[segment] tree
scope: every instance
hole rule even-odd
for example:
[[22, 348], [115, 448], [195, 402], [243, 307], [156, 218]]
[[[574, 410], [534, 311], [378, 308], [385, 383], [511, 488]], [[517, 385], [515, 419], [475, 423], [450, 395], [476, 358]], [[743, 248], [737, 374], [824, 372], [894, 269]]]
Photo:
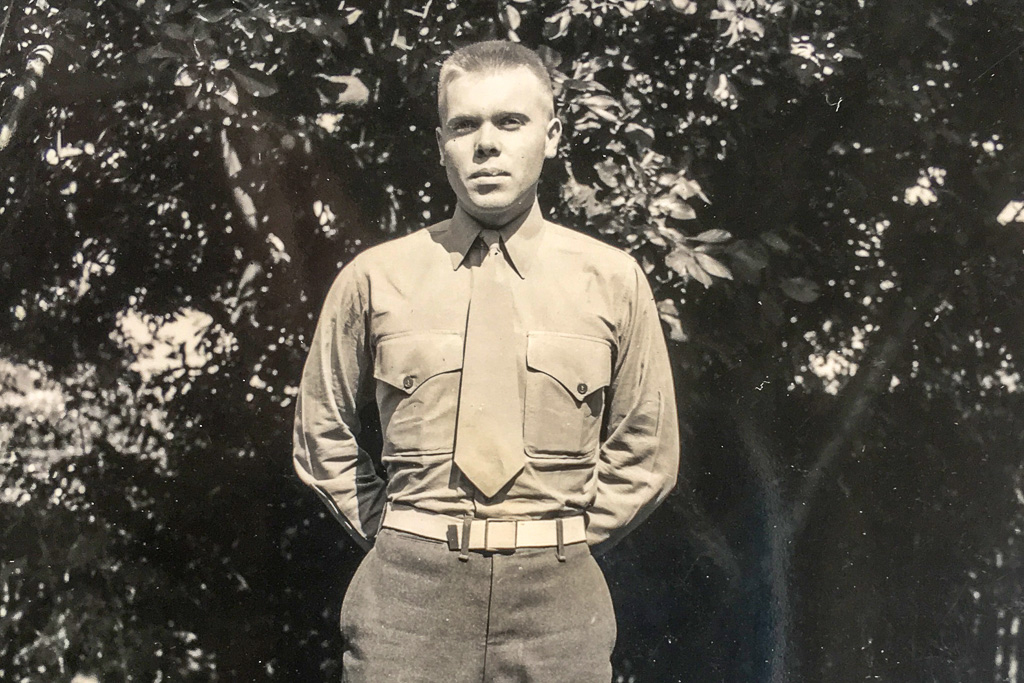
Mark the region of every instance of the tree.
[[[438, 220], [453, 206], [440, 168], [430, 160], [435, 116], [431, 85], [444, 52], [476, 37], [511, 37], [537, 47], [553, 71], [567, 134], [542, 192], [553, 218], [633, 252], [651, 278], [671, 341], [688, 443], [684, 483], [661, 511], [605, 563], [614, 586], [624, 584], [617, 669], [640, 680], [828, 680], [843, 676], [912, 678], [922, 649], [933, 677], [971, 677], [981, 665], [943, 643], [968, 640], [958, 605], [968, 571], [985, 580], [984, 557], [1005, 540], [988, 518], [1011, 519], [1019, 415], [1020, 279], [1021, 121], [1021, 37], [1012, 2], [963, 3], [617, 0], [344, 3], [327, 11], [314, 2], [12, 2], [0, 32], [0, 145], [7, 191], [0, 207], [0, 296], [7, 356], [44, 363], [66, 397], [87, 407], [103, 438], [78, 443], [82, 500], [102, 511], [93, 522], [51, 496], [63, 473], [37, 484], [30, 503], [4, 511], [43, 528], [67, 528], [55, 566], [70, 564], [76, 536], [99, 537], [80, 573], [96, 598], [118, 606], [103, 635], [79, 627], [61, 666], [101, 671], [89, 633], [119, 658], [146, 646], [117, 641], [127, 625], [146, 624], [145, 638], [166, 643], [164, 659], [129, 660], [133, 675], [312, 680], [337, 669], [334, 618], [346, 575], [359, 557], [290, 475], [287, 459], [292, 396], [320, 300], [338, 267], [365, 246]], [[126, 319], [197, 328], [199, 348], [145, 381], [137, 374]], [[8, 626], [25, 644], [40, 643], [32, 626], [58, 616], [84, 627], [87, 617], [60, 601], [40, 603]], [[11, 478], [46, 431], [23, 430], [12, 437]], [[7, 650], [0, 668], [25, 675], [37, 662]], [[125, 430], [165, 453], [159, 464], [126, 444]], [[36, 562], [42, 551], [31, 543], [10, 553], [13, 561]], [[912, 598], [920, 607], [914, 620], [891, 607]], [[961, 531], [954, 544], [936, 530], [936, 519]], [[133, 591], [146, 596], [146, 610], [124, 598]], [[11, 604], [26, 605], [29, 594], [18, 588]], [[22, 585], [11, 569], [3, 585]]]

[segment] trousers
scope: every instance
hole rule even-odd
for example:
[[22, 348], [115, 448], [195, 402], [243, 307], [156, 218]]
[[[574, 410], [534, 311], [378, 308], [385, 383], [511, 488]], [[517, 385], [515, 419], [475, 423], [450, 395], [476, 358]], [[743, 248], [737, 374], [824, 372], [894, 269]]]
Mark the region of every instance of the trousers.
[[555, 548], [519, 549], [514, 552], [472, 552], [465, 562], [444, 543], [385, 528], [353, 576], [341, 608], [341, 629], [344, 641], [343, 683], [530, 683], [610, 683], [612, 676], [610, 659], [616, 636], [614, 609], [604, 576], [584, 542], [565, 546], [565, 562], [557, 560]]

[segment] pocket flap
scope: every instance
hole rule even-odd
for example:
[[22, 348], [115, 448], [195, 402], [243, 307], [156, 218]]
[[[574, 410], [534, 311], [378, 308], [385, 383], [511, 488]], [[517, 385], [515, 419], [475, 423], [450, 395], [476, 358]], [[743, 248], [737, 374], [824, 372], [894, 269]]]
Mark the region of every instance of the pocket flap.
[[556, 380], [578, 401], [609, 384], [611, 372], [611, 361], [610, 344], [598, 338], [547, 332], [529, 332], [528, 337], [527, 366], [550, 376]]
[[458, 333], [439, 332], [408, 334], [383, 339], [377, 344], [374, 368], [374, 377], [408, 394], [412, 394], [423, 382], [436, 375], [457, 370], [462, 367], [463, 345], [462, 337]]

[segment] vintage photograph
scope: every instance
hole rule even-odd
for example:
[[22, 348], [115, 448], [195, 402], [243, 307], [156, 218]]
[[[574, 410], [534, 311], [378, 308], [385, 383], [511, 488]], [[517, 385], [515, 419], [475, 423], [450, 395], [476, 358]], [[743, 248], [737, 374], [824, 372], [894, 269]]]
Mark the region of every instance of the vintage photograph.
[[3, 0], [0, 4], [0, 682], [547, 683], [1024, 683], [1024, 170], [1024, 6], [1014, 0]]

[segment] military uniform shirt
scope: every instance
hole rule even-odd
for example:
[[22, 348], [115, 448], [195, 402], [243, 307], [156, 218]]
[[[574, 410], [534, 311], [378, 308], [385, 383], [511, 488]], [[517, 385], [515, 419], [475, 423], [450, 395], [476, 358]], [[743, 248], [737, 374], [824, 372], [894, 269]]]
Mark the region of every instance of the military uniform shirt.
[[[482, 257], [473, 246], [482, 227], [460, 208], [452, 218], [362, 252], [342, 269], [327, 295], [302, 376], [295, 415], [294, 464], [301, 479], [314, 488], [356, 540], [366, 547], [378, 531], [385, 502], [458, 517], [540, 519], [585, 513], [589, 545], [608, 547], [648, 515], [674, 485], [678, 471], [679, 447], [673, 381], [656, 305], [644, 273], [629, 254], [544, 219], [536, 202], [530, 212], [500, 230], [512, 286], [526, 467], [493, 499], [484, 498], [452, 463], [464, 341], [473, 267]], [[376, 474], [370, 456], [357, 445], [360, 409], [375, 399], [380, 412], [386, 482]]]

